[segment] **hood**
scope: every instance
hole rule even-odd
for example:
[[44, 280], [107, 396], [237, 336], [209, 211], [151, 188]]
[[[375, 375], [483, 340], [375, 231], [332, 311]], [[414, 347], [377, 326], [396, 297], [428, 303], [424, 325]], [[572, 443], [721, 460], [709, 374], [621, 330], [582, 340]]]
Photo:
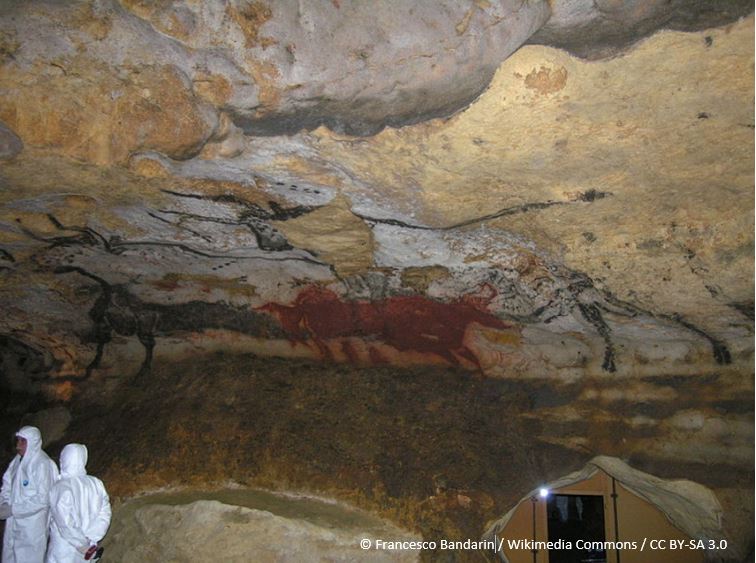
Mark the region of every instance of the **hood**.
[[16, 436], [26, 439], [27, 443], [27, 448], [24, 457], [26, 460], [34, 457], [42, 450], [42, 442], [41, 433], [38, 428], [31, 426], [23, 426], [16, 434]]
[[88, 457], [88, 452], [86, 446], [74, 443], [66, 445], [63, 449], [60, 456], [60, 462], [61, 478], [73, 477], [86, 475], [86, 465]]

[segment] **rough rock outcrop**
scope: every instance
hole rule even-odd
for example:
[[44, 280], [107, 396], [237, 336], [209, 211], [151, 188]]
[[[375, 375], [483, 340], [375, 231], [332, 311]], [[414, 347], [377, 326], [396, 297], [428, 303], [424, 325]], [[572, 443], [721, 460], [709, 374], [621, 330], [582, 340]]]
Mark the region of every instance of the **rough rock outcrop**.
[[397, 542], [420, 542], [423, 538], [347, 506], [334, 503], [238, 489], [205, 494], [191, 493], [148, 496], [128, 502], [118, 508], [105, 547], [108, 556], [124, 563], [151, 560], [211, 561], [219, 558], [229, 562], [246, 562], [254, 555], [254, 560], [260, 562], [334, 561], [409, 562], [418, 560], [418, 551], [395, 549], [368, 550], [361, 546], [360, 541], [390, 538]]

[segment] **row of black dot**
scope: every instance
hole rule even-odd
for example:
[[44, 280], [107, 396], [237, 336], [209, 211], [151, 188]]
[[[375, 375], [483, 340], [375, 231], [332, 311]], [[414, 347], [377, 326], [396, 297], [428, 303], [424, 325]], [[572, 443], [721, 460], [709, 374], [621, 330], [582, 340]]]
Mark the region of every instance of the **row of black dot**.
[[[307, 193], [311, 193], [318, 194], [318, 196], [321, 192], [317, 189], [303, 188], [303, 191]], [[298, 191], [299, 187], [293, 184], [288, 187], [294, 191]], [[284, 186], [285, 184], [286, 183], [280, 182], [276, 182], [277, 187], [278, 186]]]
[[211, 268], [213, 271], [221, 269], [235, 263], [236, 262], [226, 262], [226, 263], [216, 266], [214, 266]]

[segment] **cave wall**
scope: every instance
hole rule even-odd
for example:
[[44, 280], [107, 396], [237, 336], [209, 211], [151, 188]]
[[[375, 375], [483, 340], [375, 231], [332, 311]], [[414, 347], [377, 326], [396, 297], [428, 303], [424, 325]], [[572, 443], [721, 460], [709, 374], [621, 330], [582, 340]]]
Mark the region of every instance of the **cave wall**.
[[[753, 18], [698, 32], [661, 31], [612, 58], [588, 61], [552, 47], [525, 46], [503, 62], [492, 79], [486, 61], [460, 47], [452, 51], [475, 62], [444, 64], [446, 81], [469, 84], [474, 72], [488, 88], [474, 102], [450, 117], [360, 137], [342, 135], [349, 120], [336, 110], [307, 110], [331, 127], [284, 136], [245, 129], [237, 124], [240, 107], [207, 95], [225, 90], [209, 79], [191, 79], [211, 56], [273, 56], [282, 42], [231, 41], [239, 25], [230, 3], [222, 16], [206, 6], [189, 18], [200, 32], [182, 35], [169, 25], [190, 7], [170, 2], [162, 10], [137, 3], [94, 2], [69, 7], [27, 4], [5, 8], [1, 116], [6, 149], [2, 214], [3, 336], [45, 358], [46, 373], [29, 376], [29, 381], [75, 381], [95, 373], [145, 374], [154, 354], [182, 354], [230, 347], [266, 355], [342, 361], [360, 365], [452, 364], [495, 377], [693, 372], [737, 362], [749, 366], [752, 353]], [[250, 19], [273, 34], [306, 33], [307, 13], [292, 20], [285, 2]], [[259, 119], [310, 127], [281, 96], [274, 109], [255, 104]], [[365, 15], [343, 15], [357, 26], [343, 41], [375, 37], [359, 33]], [[512, 21], [499, 14], [499, 33], [523, 26], [520, 11]], [[438, 95], [458, 107], [471, 101], [443, 88]], [[499, 62], [510, 53], [487, 44], [477, 46]], [[383, 114], [403, 113], [390, 94], [383, 101]], [[380, 66], [363, 70], [370, 80], [390, 80]], [[466, 24], [496, 15], [476, 6]], [[341, 92], [352, 107], [370, 113], [351, 93]], [[30, 34], [31, 26], [50, 26], [50, 34]], [[293, 91], [279, 68], [280, 91]], [[462, 42], [473, 28], [449, 33]], [[449, 52], [429, 39], [420, 43]], [[392, 19], [383, 26], [399, 34]], [[280, 16], [289, 27], [274, 26]]]
[[[725, 496], [731, 531], [754, 521], [739, 495], [752, 494], [753, 412], [741, 399], [753, 394], [753, 6], [743, 2], [424, 1], [420, 2], [155, 2], [99, 0], [70, 2], [5, 2], [0, 10], [0, 384], [15, 397], [69, 405], [124, 400], [136, 410], [158, 408], [151, 396], [193, 401], [171, 376], [171, 366], [198, 361], [212, 378], [245, 366], [250, 355], [349, 368], [391, 370], [399, 379], [418, 369], [440, 374], [439, 396], [465, 381], [474, 403], [483, 391], [467, 380], [495, 381], [497, 398], [514, 392], [521, 443], [503, 443], [480, 463], [487, 466], [516, 447], [533, 448], [543, 461], [514, 464], [524, 476], [479, 512], [492, 517], [542, 473], [577, 467], [595, 453], [630, 458], [646, 470], [696, 479]], [[420, 478], [408, 489], [392, 488], [390, 474], [366, 477], [355, 466], [351, 492], [383, 487], [393, 499], [417, 498]], [[205, 443], [202, 432], [176, 432], [188, 446], [163, 466], [154, 460], [161, 484], [170, 483], [174, 462]], [[139, 451], [138, 442], [98, 465], [114, 481], [133, 479], [116, 458]], [[298, 474], [298, 486], [316, 486], [334, 467], [325, 462], [320, 470]], [[368, 375], [345, 383], [361, 392], [392, 381]], [[118, 419], [102, 434], [88, 433], [73, 419], [79, 436], [104, 446]], [[241, 480], [269, 475], [253, 465], [228, 470]], [[504, 472], [477, 488], [487, 496], [514, 473]], [[383, 469], [400, 453], [392, 448], [369, 462]], [[417, 468], [423, 475], [450, 464], [435, 458]], [[216, 470], [196, 467], [199, 480], [222, 479]], [[275, 435], [264, 435], [264, 443], [296, 447]], [[252, 416], [250, 424], [269, 424], [267, 411]], [[383, 404], [384, 426], [399, 415]], [[437, 424], [471, 433], [462, 421]], [[297, 419], [293, 404], [285, 404], [282, 417]], [[749, 552], [739, 530], [737, 553]], [[452, 411], [462, 419], [472, 415], [460, 406]], [[210, 427], [224, 415], [210, 409]], [[216, 368], [218, 354], [230, 359]]]

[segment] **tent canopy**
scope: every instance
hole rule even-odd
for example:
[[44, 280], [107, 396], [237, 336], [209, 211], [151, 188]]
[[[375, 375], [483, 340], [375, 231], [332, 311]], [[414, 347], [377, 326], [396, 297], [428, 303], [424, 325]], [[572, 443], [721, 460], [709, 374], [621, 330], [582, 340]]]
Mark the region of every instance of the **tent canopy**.
[[[665, 480], [637, 470], [617, 458], [606, 456], [597, 456], [588, 462], [584, 468], [545, 485], [550, 490], [556, 490], [588, 479], [601, 470], [621, 483], [624, 488], [658, 508], [674, 526], [694, 539], [709, 540], [717, 540], [724, 539], [721, 522], [722, 514], [722, 507], [713, 492], [702, 485], [686, 480]], [[492, 540], [496, 537], [502, 537], [502, 533], [521, 503], [538, 494], [540, 487], [528, 493], [510, 510], [504, 516], [493, 523], [484, 534], [483, 539]], [[500, 557], [506, 561], [504, 554], [500, 553]]]

